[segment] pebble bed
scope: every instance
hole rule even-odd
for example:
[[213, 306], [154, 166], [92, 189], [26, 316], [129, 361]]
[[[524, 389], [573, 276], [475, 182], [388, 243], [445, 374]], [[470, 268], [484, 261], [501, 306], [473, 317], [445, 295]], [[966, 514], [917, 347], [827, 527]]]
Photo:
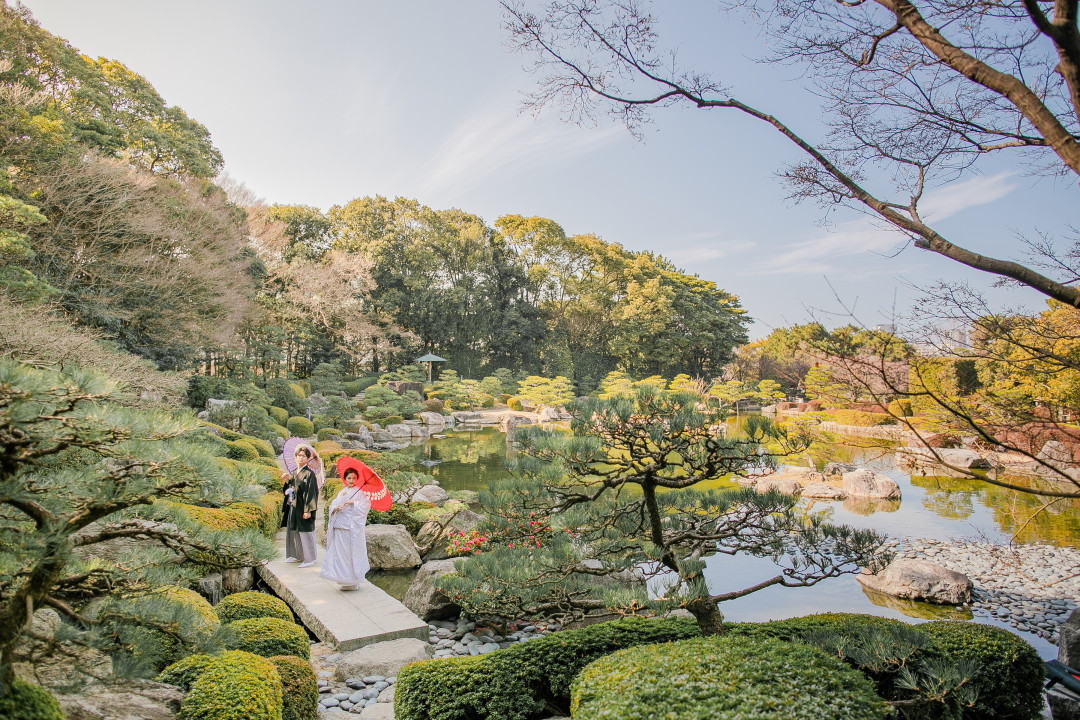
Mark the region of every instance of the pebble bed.
[[332, 682], [333, 672], [321, 670], [318, 674], [319, 697], [319, 712], [348, 712], [354, 714], [360, 714], [366, 706], [380, 702], [393, 703], [393, 688], [397, 677], [369, 676], [348, 679], [342, 684]]
[[1060, 627], [1076, 607], [1080, 596], [1080, 548], [1036, 544], [1008, 546], [979, 541], [918, 539], [894, 540], [887, 542], [897, 551], [897, 557], [926, 560], [967, 575], [973, 583], [972, 600], [969, 606], [976, 618], [993, 618], [1008, 624], [1020, 632], [1030, 632], [1057, 646]]
[[429, 641], [435, 649], [434, 658], [440, 658], [486, 654], [495, 650], [507, 648], [517, 642], [524, 642], [535, 639], [556, 631], [560, 628], [559, 623], [535, 624], [524, 624], [518, 629], [512, 625], [513, 632], [505, 636], [500, 635], [490, 628], [478, 627], [477, 623], [462, 619], [455, 621], [433, 621], [429, 623]]

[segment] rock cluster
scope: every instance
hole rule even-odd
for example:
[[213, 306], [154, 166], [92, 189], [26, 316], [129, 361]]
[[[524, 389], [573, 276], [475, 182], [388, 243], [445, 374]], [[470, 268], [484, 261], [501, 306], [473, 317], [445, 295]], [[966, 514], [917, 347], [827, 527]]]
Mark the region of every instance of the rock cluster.
[[455, 621], [433, 621], [429, 623], [429, 642], [435, 647], [434, 658], [441, 658], [485, 654], [502, 648], [506, 648], [517, 642], [524, 642], [538, 638], [560, 629], [557, 623], [545, 624], [526, 624], [505, 636], [500, 635], [490, 628], [477, 627], [477, 623], [461, 618]]
[[897, 557], [924, 559], [965, 574], [972, 580], [971, 607], [975, 617], [994, 618], [1024, 632], [1030, 632], [1057, 645], [1061, 626], [1076, 607], [1080, 592], [1080, 549], [1037, 544], [1005, 546], [979, 541], [955, 540], [911, 539], [901, 544], [896, 539], [889, 542], [898, 548]]
[[[332, 681], [333, 673], [329, 671], [322, 671], [318, 681], [320, 697], [319, 704], [319, 711], [347, 712], [365, 717], [393, 717], [392, 710], [396, 677], [387, 677], [380, 675], [374, 675], [347, 679], [342, 683]], [[369, 707], [379, 703], [387, 703], [391, 710], [390, 714], [370, 712], [364, 712]]]

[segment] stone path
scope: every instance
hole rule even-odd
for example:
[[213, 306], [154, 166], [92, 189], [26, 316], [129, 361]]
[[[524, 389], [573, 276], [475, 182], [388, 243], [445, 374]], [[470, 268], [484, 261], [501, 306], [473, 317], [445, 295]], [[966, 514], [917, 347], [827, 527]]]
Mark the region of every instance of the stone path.
[[300, 619], [321, 641], [334, 646], [340, 652], [353, 650], [370, 644], [402, 638], [428, 639], [429, 631], [428, 625], [398, 601], [371, 583], [362, 583], [359, 589], [352, 591], [340, 591], [338, 584], [319, 577], [319, 572], [326, 549], [319, 546], [316, 566], [300, 569], [297, 563], [284, 563], [285, 538], [283, 529], [277, 536], [278, 558], [259, 568], [258, 573], [277, 595], [287, 602]]

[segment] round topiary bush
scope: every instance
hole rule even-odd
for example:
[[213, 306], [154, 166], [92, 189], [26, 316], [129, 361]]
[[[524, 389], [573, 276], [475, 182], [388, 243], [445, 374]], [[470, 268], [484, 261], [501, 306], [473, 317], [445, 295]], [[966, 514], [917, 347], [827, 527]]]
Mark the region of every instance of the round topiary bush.
[[227, 626], [232, 636], [226, 642], [228, 647], [253, 653], [265, 657], [280, 655], [295, 655], [306, 660], [310, 660], [310, 644], [306, 633], [303, 628], [293, 622], [273, 617], [259, 617], [240, 620], [231, 623]]
[[334, 438], [340, 439], [342, 434], [341, 431], [333, 427], [325, 427], [318, 430], [317, 435], [317, 439], [320, 441], [325, 441]]
[[289, 607], [283, 600], [265, 593], [253, 591], [248, 591], [227, 595], [213, 608], [222, 624], [253, 618], [268, 617], [293, 622], [293, 615]]
[[522, 401], [517, 396], [512, 396], [506, 399], [506, 403], [509, 409], [516, 411], [522, 411], [523, 409]]
[[202, 673], [212, 664], [219, 661], [219, 657], [206, 654], [190, 655], [166, 667], [156, 678], [158, 682], [175, 685], [187, 692]]
[[1040, 717], [1043, 704], [1043, 685], [1045, 667], [1037, 652], [1027, 643], [1011, 632], [991, 626], [962, 621], [935, 621], [921, 624], [916, 628], [930, 639], [929, 654], [952, 661], [967, 659], [975, 661], [979, 668], [970, 681], [977, 693], [977, 698], [973, 707], [964, 709], [964, 720], [1029, 720]]
[[7, 720], [66, 720], [66, 717], [55, 697], [42, 687], [15, 679], [10, 686], [10, 691], [0, 698], [0, 718]]
[[800, 644], [742, 638], [711, 637], [621, 650], [591, 663], [577, 678], [572, 687], [571, 716], [583, 719], [640, 720], [659, 717], [656, 710], [662, 707], [665, 720], [871, 720], [879, 720], [888, 714], [888, 708], [876, 694], [871, 680], [821, 651]]
[[399, 415], [389, 415], [377, 420], [381, 424], [383, 428], [385, 428], [391, 425], [400, 424], [403, 422], [403, 417]]
[[286, 427], [291, 436], [303, 437], [304, 438], [311, 437], [314, 433], [314, 426], [312, 422], [303, 417], [295, 416], [287, 419]]
[[227, 448], [226, 457], [235, 460], [245, 462], [256, 462], [260, 456], [258, 449], [252, 443], [247, 440], [233, 440], [226, 442]]
[[[174, 586], [166, 586], [154, 592], [132, 598], [121, 599], [111, 602], [107, 616], [115, 619], [112, 630], [117, 633], [122, 646], [127, 646], [134, 659], [158, 669], [168, 665], [191, 653], [195, 648], [201, 646], [217, 631], [220, 623], [212, 607], [202, 596], [191, 590]], [[171, 626], [175, 629], [168, 633], [153, 626]], [[124, 621], [130, 618], [135, 623]]]
[[215, 657], [213, 662], [207, 663], [191, 684], [190, 689], [183, 702], [179, 717], [185, 720], [281, 720], [283, 704], [281, 681], [274, 663], [264, 658], [243, 651], [231, 651]]
[[270, 442], [260, 438], [249, 436], [245, 436], [244, 441], [255, 447], [261, 458], [268, 458], [273, 459], [276, 454]]
[[277, 425], [284, 425], [287, 421], [289, 417], [289, 414], [287, 410], [280, 407], [272, 406], [267, 409], [268, 414]]
[[268, 659], [274, 663], [280, 677], [283, 697], [283, 704], [282, 720], [315, 720], [318, 715], [318, 705], [319, 695], [316, 675], [309, 662], [294, 656], [274, 656]]
[[442, 413], [444, 409], [445, 405], [443, 401], [436, 397], [429, 397], [424, 403], [425, 409], [429, 412]]
[[291, 436], [289, 430], [282, 424], [273, 424], [270, 429], [275, 437], [280, 437], [286, 439]]
[[298, 383], [290, 383], [289, 386], [296, 398], [300, 400], [306, 399], [308, 395], [308, 391], [304, 387], [304, 386]]

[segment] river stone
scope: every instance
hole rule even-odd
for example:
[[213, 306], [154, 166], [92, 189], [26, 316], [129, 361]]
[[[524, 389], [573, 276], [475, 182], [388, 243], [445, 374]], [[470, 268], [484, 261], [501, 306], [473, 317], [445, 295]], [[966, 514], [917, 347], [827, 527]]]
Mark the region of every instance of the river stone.
[[55, 695], [68, 720], [174, 720], [179, 712], [185, 693], [176, 686], [142, 680], [120, 682], [89, 686], [75, 694], [61, 694]]
[[808, 484], [802, 491], [802, 497], [807, 498], [832, 499], [844, 499], [846, 495], [843, 490], [827, 483], [821, 482]]
[[366, 531], [367, 548], [371, 569], [402, 569], [415, 568], [421, 564], [421, 560], [411, 537], [404, 525], [396, 525], [376, 524], [367, 526]]
[[481, 412], [471, 411], [456, 411], [451, 413], [451, 416], [456, 424], [477, 424], [481, 423], [483, 415]]
[[396, 676], [401, 668], [412, 662], [432, 658], [433, 648], [426, 642], [413, 638], [403, 638], [374, 644], [346, 653], [338, 664], [335, 670], [335, 678], [340, 681], [347, 679], [372, 675], [387, 676]]
[[223, 588], [226, 594], [232, 594], [251, 590], [254, 585], [255, 573], [253, 567], [245, 567], [243, 568], [231, 568], [223, 570], [221, 574]]
[[537, 414], [538, 422], [555, 422], [559, 420], [560, 416], [558, 410], [552, 407], [541, 407]]
[[1066, 620], [1059, 628], [1059, 639], [1058, 660], [1069, 667], [1076, 668], [1080, 663], [1080, 609], [1074, 609]]
[[958, 605], [970, 601], [972, 581], [965, 575], [928, 561], [901, 558], [895, 560], [879, 573], [874, 575], [865, 570], [857, 576], [859, 582], [870, 589], [896, 597], [942, 604]]
[[454, 604], [446, 595], [435, 588], [434, 579], [455, 572], [455, 559], [446, 559], [423, 563], [402, 601], [404, 605], [422, 619], [426, 621], [452, 618], [460, 614], [460, 607]]
[[444, 505], [449, 498], [447, 492], [437, 485], [426, 485], [418, 490], [412, 497], [412, 502], [426, 502], [438, 506]]
[[880, 499], [898, 499], [902, 496], [899, 487], [895, 481], [884, 475], [876, 474], [866, 469], [855, 470], [842, 475], [843, 491], [850, 497]]

